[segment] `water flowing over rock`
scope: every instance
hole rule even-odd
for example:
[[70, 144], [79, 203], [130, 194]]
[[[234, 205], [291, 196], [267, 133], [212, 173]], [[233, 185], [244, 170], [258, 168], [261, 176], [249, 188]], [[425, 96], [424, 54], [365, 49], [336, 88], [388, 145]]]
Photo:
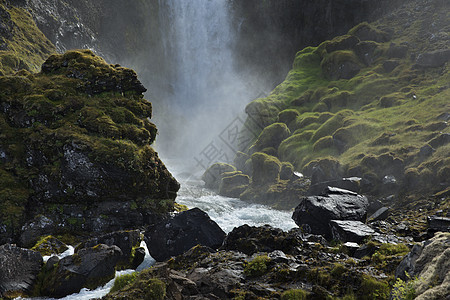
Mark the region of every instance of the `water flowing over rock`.
[[322, 234], [331, 237], [331, 231], [328, 223], [332, 220], [340, 220], [365, 221], [367, 209], [369, 204], [367, 198], [350, 191], [335, 188], [331, 188], [322, 196], [315, 196], [303, 197], [300, 204], [296, 208], [292, 217], [299, 227], [307, 227], [310, 232], [314, 234]]
[[131, 268], [135, 269], [143, 261], [144, 257], [138, 255], [136, 258], [134, 255], [139, 246], [142, 239], [141, 234], [139, 230], [130, 230], [128, 231], [120, 231], [114, 232], [104, 235], [93, 238], [77, 246], [76, 251], [83, 248], [88, 248], [93, 247], [99, 244], [104, 244], [108, 246], [115, 246], [119, 247], [122, 252], [122, 254], [118, 262], [116, 269], [127, 269]]
[[33, 285], [43, 263], [42, 256], [37, 252], [26, 249], [20, 248], [10, 244], [6, 244], [1, 246], [0, 247], [0, 297], [7, 297], [23, 293], [29, 292]]
[[64, 258], [60, 260], [55, 267], [47, 271], [46, 281], [41, 283], [42, 289], [42, 294], [52, 297], [60, 298], [80, 291], [84, 287], [93, 289], [106, 283], [115, 276], [115, 267], [122, 255], [120, 248], [116, 246], [109, 246], [102, 244], [89, 248], [83, 248], [73, 255]]
[[207, 214], [198, 208], [195, 208], [181, 213], [175, 216], [166, 222], [157, 225], [149, 231], [145, 233], [145, 238], [146, 242], [149, 247], [150, 254], [158, 261], [162, 261], [176, 255], [181, 254], [198, 244], [210, 247], [216, 249], [220, 247], [225, 237], [225, 233], [215, 222], [211, 220]]

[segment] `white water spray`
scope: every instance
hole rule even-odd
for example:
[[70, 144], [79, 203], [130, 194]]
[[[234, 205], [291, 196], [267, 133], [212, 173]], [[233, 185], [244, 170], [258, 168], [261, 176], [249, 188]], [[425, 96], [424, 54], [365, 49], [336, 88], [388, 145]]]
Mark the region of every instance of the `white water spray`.
[[[230, 13], [227, 0], [192, 0], [188, 1], [174, 0], [159, 0], [160, 7], [159, 14], [160, 33], [164, 55], [164, 62], [171, 66], [166, 78], [170, 83], [170, 89], [163, 100], [168, 106], [160, 116], [155, 108], [155, 121], [161, 133], [157, 140], [157, 145], [163, 154], [172, 157], [182, 157], [186, 159], [192, 159], [225, 128], [230, 124], [235, 117], [243, 112], [245, 106], [257, 93], [251, 86], [249, 77], [245, 81], [236, 74], [233, 53], [234, 32], [232, 28]], [[173, 124], [171, 130], [166, 129]]]

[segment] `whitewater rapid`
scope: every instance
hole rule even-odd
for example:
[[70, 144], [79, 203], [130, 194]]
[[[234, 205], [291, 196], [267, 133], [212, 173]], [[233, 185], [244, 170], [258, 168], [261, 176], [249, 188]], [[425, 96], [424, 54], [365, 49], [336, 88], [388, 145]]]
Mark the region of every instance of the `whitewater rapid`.
[[286, 211], [276, 210], [264, 205], [249, 203], [236, 198], [223, 197], [204, 187], [204, 183], [200, 178], [203, 171], [200, 167], [196, 169], [188, 168], [189, 172], [184, 171], [170, 160], [163, 160], [177, 180], [180, 182], [181, 186], [176, 199], [177, 203], [185, 205], [189, 208], [197, 207], [206, 212], [210, 217], [214, 221], [227, 233], [236, 227], [246, 224], [252, 226], [261, 226], [267, 224], [287, 231], [297, 226], [292, 219], [292, 211]]

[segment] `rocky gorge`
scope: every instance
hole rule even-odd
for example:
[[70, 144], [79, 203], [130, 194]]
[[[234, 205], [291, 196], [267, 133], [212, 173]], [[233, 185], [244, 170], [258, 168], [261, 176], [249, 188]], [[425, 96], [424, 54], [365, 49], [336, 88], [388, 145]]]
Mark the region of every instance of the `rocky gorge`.
[[[222, 195], [290, 211], [298, 227], [285, 231], [268, 225], [259, 227], [241, 225], [226, 233], [202, 210], [175, 203], [180, 185], [165, 166], [152, 146], [158, 132], [152, 121], [152, 104], [143, 97], [146, 90], [135, 71], [106, 61], [92, 51], [69, 49], [88, 47], [110, 59], [118, 59], [126, 53], [135, 58], [140, 55], [133, 50], [147, 40], [127, 40], [128, 46], [106, 37], [110, 33], [95, 16], [102, 6], [88, 1], [11, 1], [0, 0], [0, 298], [31, 297], [63, 297], [85, 288], [94, 289], [114, 278], [116, 270], [137, 269], [145, 257], [144, 241], [156, 263], [153, 267], [117, 278], [111, 292], [103, 299], [446, 299], [450, 297], [449, 132], [449, 48], [450, 20], [448, 3], [438, 0], [417, 0], [392, 4], [392, 10], [382, 9], [369, 17], [370, 5], [362, 1], [354, 12], [355, 20], [316, 41], [304, 41], [285, 80], [267, 96], [250, 102], [245, 109], [247, 119], [240, 136], [249, 142], [236, 155], [233, 164], [217, 163], [209, 167], [202, 176], [206, 187]], [[271, 18], [300, 4], [287, 2], [254, 8], [267, 13]], [[127, 24], [142, 7], [154, 11], [156, 2], [134, 4], [118, 24]], [[108, 15], [117, 17], [123, 3], [116, 1], [105, 6]], [[232, 0], [238, 18], [252, 13], [241, 3]], [[158, 26], [141, 14], [135, 23]], [[260, 24], [253, 19], [243, 33], [253, 32]], [[340, 16], [345, 6], [326, 6]], [[155, 36], [145, 36], [154, 43]]]

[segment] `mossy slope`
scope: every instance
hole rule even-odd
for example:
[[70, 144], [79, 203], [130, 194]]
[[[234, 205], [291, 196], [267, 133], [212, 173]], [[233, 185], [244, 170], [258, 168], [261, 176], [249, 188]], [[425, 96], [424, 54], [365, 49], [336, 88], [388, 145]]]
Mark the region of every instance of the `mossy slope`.
[[34, 72], [38, 72], [45, 59], [51, 54], [57, 52], [54, 46], [37, 27], [31, 15], [23, 8], [7, 5], [5, 1], [0, 1], [0, 75], [11, 75], [18, 71], [23, 69]]
[[[397, 184], [395, 193], [416, 191], [436, 192], [449, 185], [450, 161], [448, 155], [450, 151], [449, 137], [450, 129], [448, 125], [450, 105], [449, 100], [450, 65], [443, 57], [450, 45], [447, 37], [450, 32], [449, 4], [441, 1], [432, 1], [424, 8], [420, 1], [414, 1], [371, 24], [363, 23], [350, 30], [348, 34], [323, 43], [316, 47], [309, 47], [297, 53], [292, 69], [284, 81], [267, 97], [253, 101], [245, 108], [248, 115], [247, 127], [262, 132], [277, 122], [286, 123], [291, 133], [276, 147], [278, 160], [292, 163], [296, 170], [310, 176], [311, 164], [320, 165], [323, 159], [337, 161], [340, 170], [333, 179], [337, 179], [341, 176], [357, 176], [370, 181], [370, 188], [364, 192], [376, 194], [393, 192], [378, 185], [388, 176], [394, 176]], [[438, 51], [441, 56], [438, 66], [428, 67], [421, 61], [421, 57], [430, 57]], [[258, 138], [253, 145], [243, 151], [250, 154], [258, 145]]]

